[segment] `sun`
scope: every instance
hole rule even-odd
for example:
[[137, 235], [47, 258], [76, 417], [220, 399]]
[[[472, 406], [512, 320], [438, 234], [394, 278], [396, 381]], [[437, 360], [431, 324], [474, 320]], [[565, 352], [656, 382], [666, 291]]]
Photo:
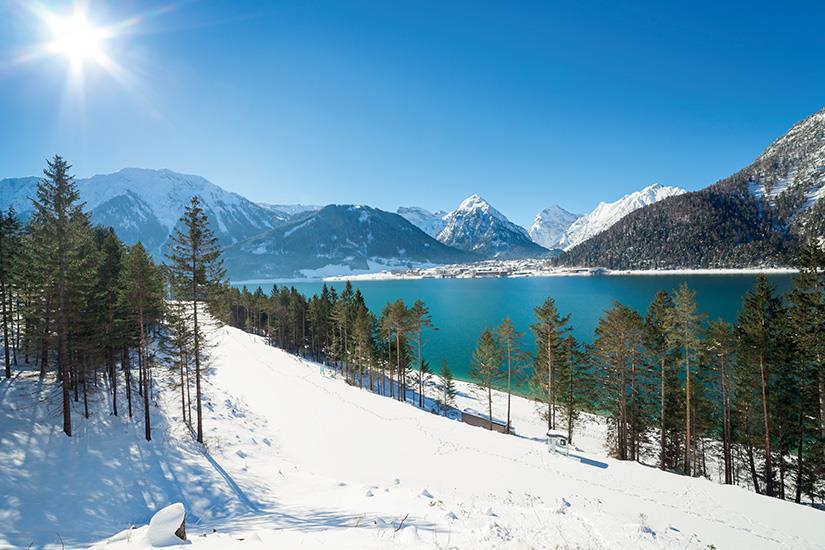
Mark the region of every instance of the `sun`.
[[48, 23], [53, 35], [53, 40], [49, 45], [49, 49], [55, 54], [65, 56], [72, 64], [82, 65], [90, 61], [98, 61], [105, 56], [103, 49], [104, 43], [108, 37], [106, 30], [93, 24], [84, 13], [78, 12], [66, 17], [51, 17]]

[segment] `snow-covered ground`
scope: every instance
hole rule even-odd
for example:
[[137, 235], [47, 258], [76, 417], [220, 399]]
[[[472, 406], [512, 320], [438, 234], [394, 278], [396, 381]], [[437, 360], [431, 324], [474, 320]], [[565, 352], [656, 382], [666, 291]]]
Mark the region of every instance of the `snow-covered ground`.
[[[329, 370], [266, 345], [261, 338], [224, 326], [212, 332], [214, 363], [205, 379], [205, 450], [194, 444], [180, 421], [179, 393], [160, 382], [159, 409], [152, 409], [157, 431], [151, 444], [142, 440], [142, 424], [108, 416], [101, 392], [93, 405], [96, 414], [88, 421], [76, 417], [77, 435], [70, 439], [61, 435], [58, 401], [43, 401], [54, 385], [40, 386], [35, 375], [0, 384], [0, 547], [53, 546], [83, 547], [100, 540], [98, 548], [147, 548], [146, 529], [131, 530], [106, 540], [131, 525], [145, 525], [158, 509], [182, 501], [187, 511], [187, 534], [196, 548], [606, 548], [825, 548], [824, 512], [698, 479], [692, 479], [604, 457], [602, 424], [591, 420], [575, 436], [571, 458], [548, 454], [543, 438], [545, 427], [530, 400], [513, 398], [513, 423], [518, 436], [493, 433], [349, 385]], [[459, 383], [458, 407], [486, 408], [471, 384]], [[505, 396], [496, 393], [495, 416], [504, 416]]]

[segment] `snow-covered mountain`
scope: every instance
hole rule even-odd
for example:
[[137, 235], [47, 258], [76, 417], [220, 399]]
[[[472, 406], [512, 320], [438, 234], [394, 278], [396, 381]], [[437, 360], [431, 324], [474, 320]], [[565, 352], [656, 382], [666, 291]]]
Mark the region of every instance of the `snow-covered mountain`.
[[825, 237], [825, 201], [819, 200], [825, 197], [825, 108], [794, 125], [788, 132], [773, 143], [744, 171], [747, 175], [748, 189], [764, 206], [772, 208], [780, 219], [796, 234], [808, 233], [820, 237]]
[[564, 233], [580, 216], [569, 212], [557, 205], [553, 205], [544, 209], [537, 214], [529, 230], [529, 234], [533, 241], [549, 249], [555, 248]]
[[329, 205], [315, 212], [308, 212], [274, 228], [236, 245], [226, 248], [225, 257], [230, 276], [234, 279], [257, 279], [329, 276], [415, 266], [478, 261], [481, 256], [442, 244], [428, 235], [399, 215], [362, 205]]
[[[94, 223], [113, 227], [120, 238], [129, 245], [140, 240], [155, 257], [162, 257], [169, 236], [193, 195], [199, 196], [215, 232], [222, 244], [227, 245], [244, 240], [275, 226], [278, 222], [271, 212], [235, 193], [229, 192], [199, 176], [181, 174], [168, 170], [126, 168], [114, 173], [76, 180], [81, 199], [85, 203]], [[0, 204], [5, 209], [12, 205], [24, 221], [32, 214], [31, 200], [40, 177], [0, 180]]]
[[499, 258], [504, 259], [524, 257], [533, 257], [545, 255], [550, 251], [533, 242], [526, 230], [512, 222], [478, 195], [474, 194], [466, 199], [452, 212], [444, 218], [445, 225], [436, 238], [443, 243], [490, 258]]
[[677, 187], [663, 186], [657, 183], [646, 187], [639, 191], [627, 195], [612, 203], [600, 202], [592, 212], [581, 217], [571, 224], [556, 243], [555, 247], [568, 250], [610, 227], [630, 213], [640, 208], [657, 202], [669, 197], [684, 194], [685, 190]]
[[444, 211], [432, 212], [420, 207], [399, 207], [397, 213], [426, 233], [434, 238], [444, 229], [448, 212]]
[[315, 212], [321, 209], [323, 206], [315, 205], [291, 204], [273, 204], [258, 202], [257, 205], [272, 212], [277, 217], [275, 218], [286, 220], [295, 215], [310, 212]]
[[800, 246], [810, 238], [825, 238], [825, 155], [825, 108], [795, 124], [761, 153], [751, 164], [703, 189], [669, 198], [630, 213], [609, 229], [566, 252], [560, 261], [565, 265], [598, 266], [614, 269], [670, 269], [695, 268], [786, 267], [798, 260]]

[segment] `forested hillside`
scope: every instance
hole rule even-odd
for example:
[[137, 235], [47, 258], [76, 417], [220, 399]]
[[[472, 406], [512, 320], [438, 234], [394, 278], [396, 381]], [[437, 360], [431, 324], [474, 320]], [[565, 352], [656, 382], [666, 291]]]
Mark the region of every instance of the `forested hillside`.
[[559, 261], [566, 265], [600, 266], [615, 269], [727, 268], [746, 267], [790, 266], [806, 238], [819, 238], [825, 235], [825, 204], [821, 199], [825, 194], [825, 109], [798, 123], [785, 135], [776, 141], [747, 168], [703, 190], [669, 198], [633, 212], [608, 229], [563, 254]]

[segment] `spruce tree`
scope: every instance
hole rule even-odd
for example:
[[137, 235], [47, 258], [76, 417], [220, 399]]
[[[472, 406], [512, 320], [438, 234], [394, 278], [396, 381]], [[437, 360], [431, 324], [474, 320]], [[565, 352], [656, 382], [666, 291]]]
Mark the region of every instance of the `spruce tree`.
[[536, 323], [530, 325], [535, 337], [536, 351], [533, 368], [533, 374], [530, 384], [535, 395], [547, 406], [546, 415], [549, 429], [555, 429], [555, 398], [557, 391], [554, 382], [554, 372], [558, 362], [564, 358], [564, 341], [567, 334], [571, 329], [568, 325], [571, 315], [561, 316], [552, 297], [548, 297], [543, 304], [535, 308]]
[[[62, 386], [63, 404], [63, 432], [70, 437], [72, 432], [70, 396], [71, 384], [71, 357], [69, 352], [68, 295], [71, 282], [68, 275], [71, 268], [70, 264], [77, 260], [76, 239], [79, 228], [87, 226], [88, 220], [82, 209], [78, 191], [73, 178], [69, 173], [71, 167], [60, 155], [55, 155], [44, 170], [44, 178], [39, 182], [33, 202], [34, 213], [31, 225], [34, 229], [35, 254], [41, 281], [46, 284], [53, 282], [54, 290], [45, 297], [45, 308], [44, 339], [48, 333], [50, 314], [52, 310], [56, 323], [58, 376]], [[44, 351], [42, 359], [44, 365], [48, 358]]]
[[204, 348], [198, 314], [199, 307], [208, 301], [211, 292], [218, 291], [224, 282], [224, 273], [221, 250], [208, 222], [208, 217], [201, 206], [199, 197], [193, 196], [172, 236], [172, 249], [169, 257], [177, 294], [191, 304], [193, 329], [193, 358], [195, 367], [196, 409], [197, 426], [196, 431], [196, 438], [199, 443], [203, 443], [202, 400], [201, 381], [202, 361], [204, 357]]
[[521, 340], [523, 333], [517, 331], [509, 318], [505, 318], [501, 325], [497, 329], [497, 336], [500, 338], [506, 366], [507, 392], [507, 423], [506, 430], [509, 435], [510, 431], [511, 411], [511, 398], [513, 379], [514, 373], [517, 380], [521, 369], [521, 363], [524, 357], [524, 353], [521, 347]]
[[[422, 333], [425, 328], [433, 328], [432, 319], [430, 315], [429, 310], [422, 300], [416, 300], [413, 305], [409, 310], [409, 323], [415, 333], [417, 348], [417, 363], [420, 370], [425, 364], [422, 355]], [[424, 393], [423, 386], [425, 373], [419, 372], [417, 379], [419, 387], [419, 407], [423, 408], [424, 404]]]
[[678, 443], [675, 436], [679, 431], [676, 421], [678, 414], [677, 406], [678, 390], [675, 370], [668, 366], [678, 360], [678, 356], [668, 342], [666, 320], [673, 305], [671, 298], [667, 292], [660, 290], [648, 308], [645, 318], [645, 336], [644, 340], [649, 362], [657, 367], [659, 372], [659, 386], [658, 390], [659, 404], [659, 466], [662, 470], [675, 468], [678, 457]]
[[695, 292], [690, 289], [686, 283], [682, 283], [672, 297], [673, 305], [668, 311], [665, 321], [667, 340], [669, 346], [680, 350], [685, 377], [684, 381], [685, 411], [684, 459], [683, 470], [686, 475], [691, 475], [691, 466], [693, 442], [691, 392], [692, 388], [691, 375], [691, 366], [700, 344], [700, 334], [703, 316], [698, 313], [695, 298]]
[[732, 402], [733, 396], [732, 367], [735, 361], [735, 353], [736, 341], [733, 328], [729, 323], [719, 320], [709, 324], [704, 338], [705, 344], [704, 350], [707, 357], [705, 362], [715, 370], [718, 382], [716, 388], [719, 398], [719, 408], [721, 415], [722, 455], [722, 462], [724, 469], [724, 484], [733, 484], [732, 423], [731, 419], [733, 407]]
[[643, 354], [644, 328], [642, 318], [637, 312], [618, 302], [614, 302], [613, 306], [602, 315], [596, 329], [592, 355], [603, 373], [607, 389], [605, 400], [609, 408], [613, 432], [611, 436], [613, 454], [620, 460], [636, 460], [641, 429], [637, 411], [638, 383], [638, 372]]
[[142, 373], [141, 377], [145, 428], [145, 439], [151, 440], [150, 397], [152, 373], [152, 358], [148, 348], [147, 327], [160, 319], [164, 303], [163, 282], [159, 269], [155, 266], [142, 244], [139, 242], [130, 248], [124, 259], [121, 273], [122, 303], [138, 335], [138, 362]]
[[453, 405], [457, 392], [455, 385], [453, 376], [446, 359], [442, 360], [442, 366], [439, 375], [442, 382], [442, 405], [445, 411], [451, 406]]
[[740, 344], [740, 356], [744, 367], [757, 375], [755, 382], [752, 377], [747, 378], [753, 382], [751, 386], [758, 388], [758, 396], [761, 407], [764, 448], [765, 480], [766, 494], [774, 497], [773, 460], [771, 446], [772, 433], [771, 426], [770, 398], [771, 372], [773, 368], [777, 323], [781, 308], [781, 303], [774, 293], [774, 289], [765, 276], [760, 273], [753, 289], [745, 295], [738, 321], [738, 329]]
[[489, 429], [493, 430], [492, 397], [492, 387], [501, 378], [501, 350], [497, 341], [493, 333], [490, 329], [484, 329], [477, 343], [473, 356], [473, 364], [470, 373], [471, 377], [486, 390], [488, 406], [489, 421]]
[[4, 360], [5, 376], [8, 380], [11, 376], [11, 354], [14, 348], [11, 329], [14, 306], [12, 297], [15, 278], [15, 270], [20, 250], [20, 226], [13, 208], [10, 208], [5, 215], [0, 214], [0, 312], [2, 316], [4, 351]]

